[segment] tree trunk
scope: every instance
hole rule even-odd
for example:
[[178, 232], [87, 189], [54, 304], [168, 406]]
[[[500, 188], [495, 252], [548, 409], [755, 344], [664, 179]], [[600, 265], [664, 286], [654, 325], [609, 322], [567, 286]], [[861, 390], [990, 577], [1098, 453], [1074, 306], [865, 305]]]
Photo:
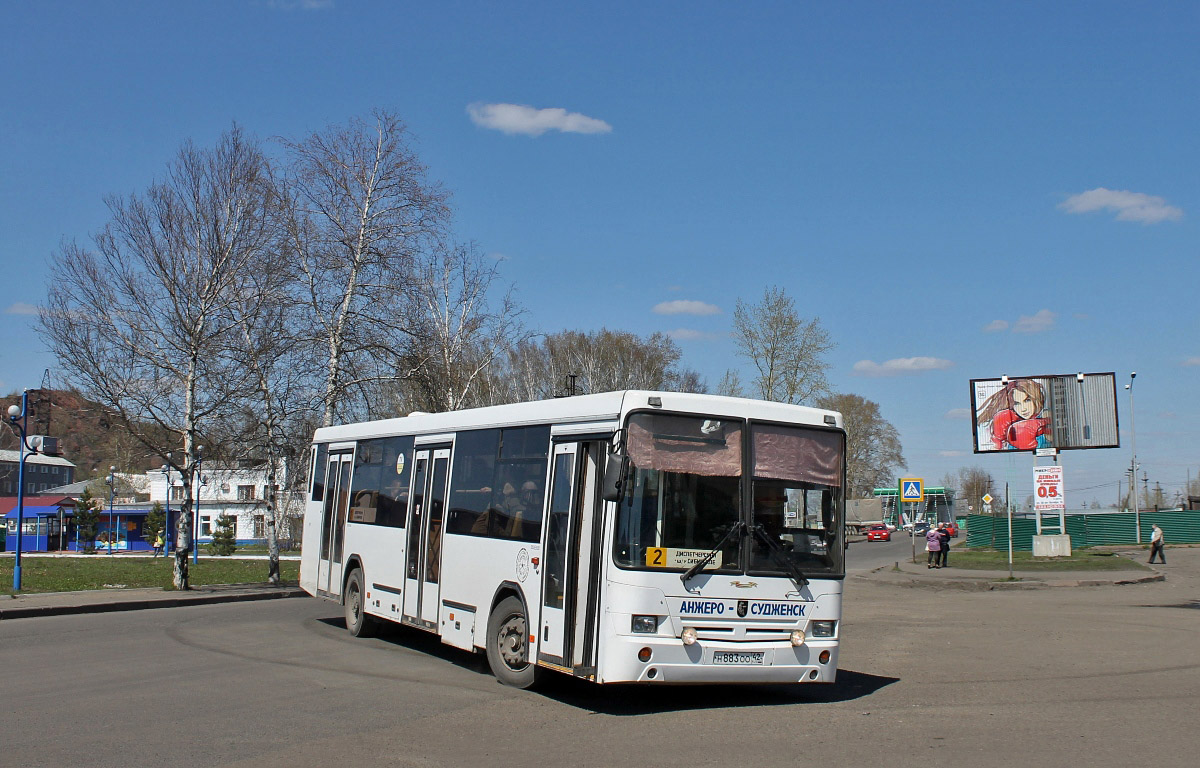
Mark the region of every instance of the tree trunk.
[[279, 551], [276, 519], [278, 504], [277, 491], [277, 462], [274, 456], [270, 454], [268, 472], [268, 504], [266, 514], [268, 557], [269, 568], [268, 581], [273, 585], [280, 585]]

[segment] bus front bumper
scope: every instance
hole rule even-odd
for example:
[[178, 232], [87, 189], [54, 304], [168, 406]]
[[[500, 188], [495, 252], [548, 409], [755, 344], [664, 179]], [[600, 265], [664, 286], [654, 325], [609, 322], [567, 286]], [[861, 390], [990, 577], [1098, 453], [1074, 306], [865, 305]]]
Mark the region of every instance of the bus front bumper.
[[[834, 683], [836, 678], [838, 650], [837, 640], [807, 642], [799, 647], [787, 643], [736, 643], [713, 641], [699, 641], [692, 645], [685, 645], [677, 638], [625, 636], [615, 637], [604, 653], [601, 675], [602, 682], [634, 682], [676, 684], [736, 682], [747, 683]], [[826, 661], [819, 661], [823, 652], [829, 652]], [[644, 661], [645, 649], [649, 649], [649, 659]]]

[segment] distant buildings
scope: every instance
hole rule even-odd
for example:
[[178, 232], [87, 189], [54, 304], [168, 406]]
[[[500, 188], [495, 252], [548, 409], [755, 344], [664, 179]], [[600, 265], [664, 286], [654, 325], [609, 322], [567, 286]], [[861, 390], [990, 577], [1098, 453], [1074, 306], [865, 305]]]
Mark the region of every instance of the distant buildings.
[[[32, 495], [74, 482], [76, 465], [63, 458], [37, 454], [26, 457], [23, 494]], [[20, 454], [18, 450], [0, 450], [0, 496], [18, 496], [18, 481]]]
[[[178, 472], [164, 473], [160, 470], [141, 474], [117, 473], [118, 486], [111, 504], [107, 487], [98, 498], [104, 505], [93, 545], [100, 549], [107, 548], [111, 539], [113, 550], [147, 550], [152, 548], [154, 533], [145, 529], [146, 516], [157, 502], [170, 514], [169, 542], [173, 548], [176, 521], [184, 502], [184, 488]], [[235, 520], [235, 535], [239, 545], [263, 544], [267, 537], [268, 473], [266, 467], [243, 469], [204, 466], [197, 486], [192, 489], [196, 519], [195, 538], [201, 546], [210, 541], [222, 514]], [[72, 483], [75, 466], [64, 459], [35, 456], [27, 457], [22, 548], [26, 551], [67, 550], [83, 549], [89, 542], [79, 542], [74, 522], [73, 500], [83, 493], [85, 483]], [[0, 550], [14, 548], [17, 529], [16, 510], [16, 475], [17, 451], [2, 451], [0, 457], [5, 460], [13, 454], [11, 490], [4, 483], [8, 475], [0, 476], [0, 519], [7, 523], [0, 531]], [[282, 547], [298, 544], [304, 497], [283, 491], [277, 494], [279, 527], [277, 534]], [[36, 459], [40, 469], [30, 472]]]

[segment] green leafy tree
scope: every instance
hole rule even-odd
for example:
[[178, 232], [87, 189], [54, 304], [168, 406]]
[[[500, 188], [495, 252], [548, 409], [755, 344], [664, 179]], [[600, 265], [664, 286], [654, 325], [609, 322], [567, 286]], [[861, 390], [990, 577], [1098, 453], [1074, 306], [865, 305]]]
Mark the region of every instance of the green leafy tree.
[[221, 556], [227, 556], [233, 554], [236, 550], [235, 519], [229, 515], [223, 514], [216, 519], [216, 529], [213, 533], [211, 542], [208, 547], [210, 554]]
[[143, 536], [146, 541], [152, 545], [157, 537], [165, 532], [166, 520], [164, 508], [160, 502], [155, 502], [147, 515], [143, 528]]
[[855, 394], [834, 394], [818, 398], [817, 403], [819, 407], [838, 411], [842, 414], [847, 435], [847, 481], [850, 498], [865, 498], [870, 496], [874, 488], [888, 486], [906, 465], [898, 432], [881, 414], [878, 404]]
[[77, 498], [73, 517], [76, 531], [77, 546], [84, 551], [90, 553], [95, 552], [95, 544], [100, 515], [104, 505], [104, 499], [92, 495], [90, 488], [86, 488], [78, 499]]

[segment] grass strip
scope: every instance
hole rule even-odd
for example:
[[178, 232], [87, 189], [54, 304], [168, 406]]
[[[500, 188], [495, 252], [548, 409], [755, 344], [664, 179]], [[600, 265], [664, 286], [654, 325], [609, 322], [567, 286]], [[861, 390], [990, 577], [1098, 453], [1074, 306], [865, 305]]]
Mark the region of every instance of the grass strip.
[[[98, 554], [88, 557], [22, 557], [22, 593], [74, 591], [113, 588], [158, 587], [172, 590], [172, 559], [166, 558], [112, 556]], [[192, 586], [223, 584], [263, 583], [267, 581], [268, 563], [264, 560], [240, 560], [202, 556], [198, 564], [189, 564], [189, 579]], [[0, 561], [0, 594], [12, 594], [14, 559], [9, 557]], [[280, 574], [285, 584], [298, 583], [299, 561], [280, 561]]]
[[[1110, 553], [1101, 553], [1085, 551], [1074, 551], [1070, 557], [1035, 557], [1028, 551], [1013, 552], [1013, 570], [1029, 572], [1106, 571], [1140, 571], [1149, 570], [1146, 566], [1131, 559]], [[951, 568], [986, 570], [1008, 570], [1008, 552], [984, 549], [957, 549], [952, 546], [949, 553], [949, 564]]]

